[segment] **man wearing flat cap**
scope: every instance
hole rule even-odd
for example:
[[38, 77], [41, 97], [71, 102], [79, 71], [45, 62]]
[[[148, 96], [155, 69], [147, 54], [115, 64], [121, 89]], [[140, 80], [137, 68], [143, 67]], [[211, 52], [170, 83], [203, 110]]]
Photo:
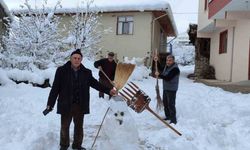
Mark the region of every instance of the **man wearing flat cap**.
[[[107, 58], [104, 58], [94, 62], [94, 66], [100, 70], [99, 73], [99, 82], [106, 86], [107, 87], [113, 87], [113, 86], [110, 82], [110, 81], [114, 81], [116, 66], [117, 65], [115, 61], [114, 60], [114, 54], [113, 52], [109, 52]], [[103, 92], [99, 92], [99, 96], [100, 98], [104, 98], [104, 94]], [[108, 77], [109, 79], [106, 78]]]
[[92, 76], [92, 72], [88, 69], [81, 63], [82, 59], [82, 54], [79, 48], [71, 53], [70, 59], [67, 63], [62, 66], [58, 67], [56, 71], [54, 81], [51, 90], [49, 94], [47, 105], [47, 110], [52, 110], [57, 99], [57, 113], [62, 115], [61, 116], [60, 144], [60, 150], [67, 150], [70, 144], [70, 139], [69, 132], [70, 124], [73, 118], [74, 126], [74, 137], [72, 147], [73, 150], [85, 150], [85, 148], [81, 146], [83, 138], [83, 125], [84, 115], [90, 113], [89, 105], [90, 91], [90, 87], [107, 94], [114, 95], [116, 94], [116, 91], [110, 87], [106, 87], [101, 84]]

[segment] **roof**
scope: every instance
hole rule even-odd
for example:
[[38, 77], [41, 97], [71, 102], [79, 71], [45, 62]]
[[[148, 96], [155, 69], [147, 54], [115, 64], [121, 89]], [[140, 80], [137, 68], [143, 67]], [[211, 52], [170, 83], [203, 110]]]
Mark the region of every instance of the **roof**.
[[[177, 30], [172, 11], [169, 3], [168, 0], [94, 0], [92, 5], [91, 3], [91, 9], [95, 11], [102, 12], [113, 12], [142, 11], [140, 12], [146, 11], [150, 11], [154, 12], [158, 11], [167, 13], [171, 24], [175, 33], [173, 34], [178, 35]], [[82, 0], [61, 0], [61, 5], [62, 7], [56, 10], [56, 13], [75, 13], [78, 11], [83, 11], [78, 9], [80, 8], [86, 4], [82, 4]], [[17, 13], [24, 10], [19, 7], [24, 3], [19, 1], [21, 0], [12, 0], [7, 2], [7, 4], [12, 12]], [[42, 0], [32, 0], [34, 1], [30, 1], [31, 5], [36, 6], [41, 6]], [[55, 6], [57, 0], [48, 0], [48, 6]]]

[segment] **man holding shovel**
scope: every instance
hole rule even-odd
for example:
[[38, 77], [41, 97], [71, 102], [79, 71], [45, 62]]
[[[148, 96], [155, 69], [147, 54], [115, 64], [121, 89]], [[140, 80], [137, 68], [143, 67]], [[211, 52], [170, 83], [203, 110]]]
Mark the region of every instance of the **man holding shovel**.
[[117, 93], [115, 89], [105, 87], [101, 84], [95, 79], [93, 78], [91, 70], [85, 68], [81, 62], [82, 60], [82, 54], [79, 48], [78, 50], [73, 51], [70, 57], [70, 61], [65, 64], [57, 69], [52, 87], [48, 98], [47, 107], [45, 111], [44, 110], [44, 115], [53, 109], [53, 108], [57, 99], [57, 113], [62, 115], [61, 116], [60, 146], [60, 150], [67, 150], [70, 144], [69, 129], [70, 125], [73, 119], [74, 125], [74, 138], [72, 146], [72, 150], [86, 150], [81, 146], [83, 138], [83, 124], [84, 114], [88, 114], [90, 110], [89, 109], [90, 87], [107, 94], [114, 95]]
[[[113, 81], [114, 81], [115, 73], [117, 64], [116, 63], [114, 60], [114, 54], [113, 52], [109, 52], [108, 55], [108, 57], [94, 62], [94, 66], [100, 70], [99, 73], [99, 82], [107, 87], [111, 88], [114, 86], [110, 83]], [[104, 94], [103, 92], [99, 92], [99, 96], [100, 98], [104, 98]]]

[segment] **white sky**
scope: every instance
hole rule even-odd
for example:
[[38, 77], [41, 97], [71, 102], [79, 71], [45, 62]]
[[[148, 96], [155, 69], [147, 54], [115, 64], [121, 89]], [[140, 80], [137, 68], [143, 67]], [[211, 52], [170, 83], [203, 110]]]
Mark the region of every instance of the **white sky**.
[[[197, 23], [198, 7], [198, 0], [167, 0], [171, 6], [177, 28], [179, 34], [187, 31], [187, 30], [189, 23]], [[10, 8], [8, 9], [17, 8], [21, 3], [22, 5], [24, 0], [4, 0], [7, 5]], [[125, 3], [125, 0], [120, 0], [121, 3]], [[72, 4], [72, 0], [66, 2], [71, 2], [68, 4]], [[55, 0], [48, 0], [48, 2], [53, 1]], [[34, 0], [29, 0], [32, 1], [36, 1]], [[37, 0], [37, 2], [39, 1], [41, 0]], [[104, 5], [106, 4], [104, 3], [103, 3]], [[149, 0], [144, 0], [147, 1]], [[115, 0], [111, 0], [113, 1]], [[127, 0], [126, 1], [127, 3]]]

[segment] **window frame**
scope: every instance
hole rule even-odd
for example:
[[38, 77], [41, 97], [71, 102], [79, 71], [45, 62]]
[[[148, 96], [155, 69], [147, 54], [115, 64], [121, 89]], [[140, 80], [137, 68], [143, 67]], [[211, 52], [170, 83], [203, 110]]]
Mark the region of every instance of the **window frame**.
[[[117, 16], [117, 23], [116, 34], [119, 35], [133, 35], [134, 33], [134, 17], [130, 15], [127, 16]], [[122, 17], [124, 17], [124, 21], [120, 21], [121, 18], [122, 20]], [[129, 19], [133, 18], [132, 19], [132, 20]]]
[[220, 32], [219, 43], [219, 54], [227, 53], [228, 38], [228, 30], [224, 30], [226, 31]]

